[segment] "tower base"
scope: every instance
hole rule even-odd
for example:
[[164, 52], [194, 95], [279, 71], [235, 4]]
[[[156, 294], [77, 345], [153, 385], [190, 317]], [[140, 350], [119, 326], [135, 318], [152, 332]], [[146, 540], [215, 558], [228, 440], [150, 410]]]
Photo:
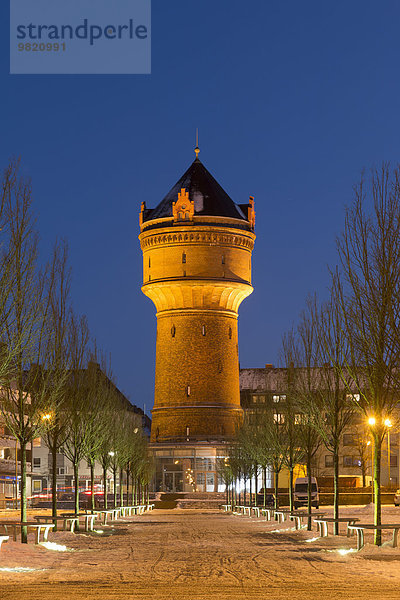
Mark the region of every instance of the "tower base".
[[189, 442], [165, 443], [151, 443], [149, 449], [155, 460], [155, 473], [153, 485], [155, 492], [168, 492], [172, 493], [191, 492], [225, 492], [225, 483], [221, 475], [219, 467], [224, 461], [228, 454], [228, 443], [208, 441], [198, 442]]

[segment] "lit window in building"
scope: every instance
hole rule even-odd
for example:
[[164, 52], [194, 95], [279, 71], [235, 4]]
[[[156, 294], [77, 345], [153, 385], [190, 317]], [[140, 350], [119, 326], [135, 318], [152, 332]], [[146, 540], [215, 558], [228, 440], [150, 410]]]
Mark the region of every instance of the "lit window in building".
[[186, 389], [187, 396], [190, 396], [191, 390], [189, 384]]
[[273, 395], [273, 402], [275, 403], [279, 403], [280, 399], [280, 396], [278, 395]]
[[360, 400], [360, 394], [356, 393], [358, 394], [348, 394], [347, 393], [346, 398], [348, 401], [352, 401], [359, 402]]
[[295, 414], [294, 421], [294, 423], [298, 425], [299, 424], [301, 424], [302, 420], [302, 416], [299, 412], [299, 414]]
[[354, 434], [344, 434], [343, 437], [343, 445], [346, 446], [353, 446], [357, 445], [357, 436]]
[[274, 416], [274, 421], [279, 424], [283, 424], [285, 419], [285, 418], [284, 414], [280, 413], [275, 413]]
[[205, 336], [206, 334], [206, 326], [204, 325], [202, 325], [202, 335]]

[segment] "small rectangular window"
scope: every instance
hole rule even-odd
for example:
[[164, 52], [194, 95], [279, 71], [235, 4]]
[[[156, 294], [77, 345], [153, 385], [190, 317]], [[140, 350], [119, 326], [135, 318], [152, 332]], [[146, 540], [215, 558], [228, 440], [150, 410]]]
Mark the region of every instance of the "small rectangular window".
[[222, 262], [223, 266], [225, 263], [225, 257], [226, 256], [222, 255]]
[[182, 263], [185, 264], [186, 262], [186, 254], [184, 251], [182, 254]]
[[353, 456], [344, 456], [343, 459], [343, 467], [348, 467], [359, 466], [360, 461], [359, 460], [357, 457]]
[[34, 457], [33, 460], [33, 466], [37, 468], [40, 468], [41, 464], [41, 458], [39, 457]]
[[344, 434], [343, 437], [343, 445], [346, 446], [353, 446], [357, 445], [357, 436], [353, 434]]
[[333, 455], [331, 454], [327, 455], [325, 455], [325, 467], [333, 467]]
[[274, 421], [279, 424], [283, 424], [285, 419], [285, 418], [284, 414], [280, 413], [275, 413], [274, 416]]
[[188, 385], [186, 389], [187, 396], [189, 397], [191, 392], [190, 386]]
[[273, 397], [272, 398], [274, 403], [279, 403], [280, 399], [279, 395], [273, 395]]

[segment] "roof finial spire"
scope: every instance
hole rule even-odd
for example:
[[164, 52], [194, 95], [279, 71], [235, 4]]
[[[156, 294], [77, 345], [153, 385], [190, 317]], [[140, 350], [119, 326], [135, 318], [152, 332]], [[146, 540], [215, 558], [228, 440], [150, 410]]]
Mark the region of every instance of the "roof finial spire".
[[194, 151], [195, 151], [196, 156], [196, 160], [198, 160], [198, 157], [200, 150], [198, 146], [198, 128], [196, 128], [196, 146]]

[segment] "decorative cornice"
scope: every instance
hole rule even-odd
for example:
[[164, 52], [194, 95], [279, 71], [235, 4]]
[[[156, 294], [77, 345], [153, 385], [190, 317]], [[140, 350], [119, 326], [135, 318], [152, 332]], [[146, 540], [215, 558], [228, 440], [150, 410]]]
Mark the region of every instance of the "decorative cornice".
[[213, 244], [219, 245], [234, 246], [247, 249], [253, 251], [255, 235], [248, 233], [244, 234], [240, 233], [234, 233], [222, 231], [211, 231], [213, 230], [203, 231], [196, 230], [188, 232], [181, 232], [155, 233], [151, 231], [147, 232], [143, 232], [140, 236], [141, 249], [144, 250], [149, 247], [175, 245], [178, 244], [192, 245]]

